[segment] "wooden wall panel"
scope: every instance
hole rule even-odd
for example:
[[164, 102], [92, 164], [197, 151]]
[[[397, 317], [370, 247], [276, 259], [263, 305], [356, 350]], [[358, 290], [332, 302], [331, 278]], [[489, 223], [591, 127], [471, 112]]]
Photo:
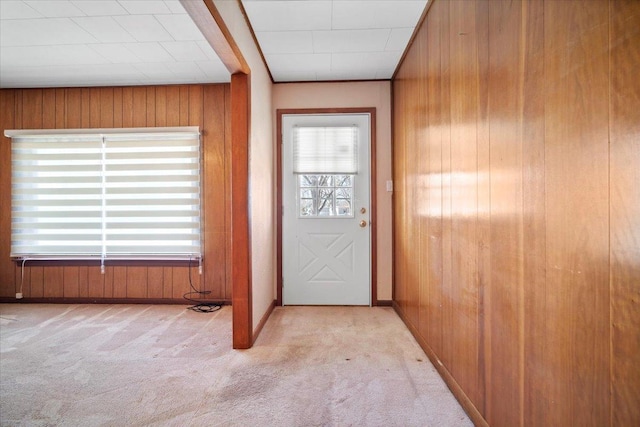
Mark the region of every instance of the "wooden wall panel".
[[[446, 104], [442, 100], [444, 92], [442, 86], [443, 82], [441, 64], [442, 48], [441, 37], [442, 25], [427, 26], [426, 37], [426, 66], [427, 80], [424, 114], [428, 115], [427, 134], [428, 142], [425, 148], [429, 150], [429, 161], [426, 176], [426, 187], [429, 199], [427, 210], [429, 236], [427, 240], [428, 256], [429, 261], [426, 270], [428, 286], [428, 301], [420, 306], [426, 306], [426, 310], [421, 311], [420, 316], [428, 317], [426, 337], [433, 351], [437, 354], [442, 354], [443, 296], [442, 290], [443, 286], [443, 193], [442, 179], [443, 173], [442, 143], [444, 136], [444, 125]], [[440, 15], [443, 8], [442, 3], [437, 3], [432, 8], [431, 12], [433, 19], [441, 23]]]
[[451, 265], [452, 278], [450, 292], [447, 296], [452, 302], [452, 328], [450, 332], [452, 351], [452, 361], [448, 367], [476, 406], [481, 408], [483, 404], [479, 388], [479, 338], [480, 326], [478, 322], [479, 297], [477, 237], [478, 169], [477, 123], [478, 103], [478, 60], [477, 51], [478, 35], [476, 24], [475, 8], [469, 6], [466, 0], [450, 1], [450, 36], [449, 40], [451, 87], [451, 173], [450, 190], [451, 196], [451, 234], [452, 238]]
[[[541, 364], [545, 376], [531, 379], [545, 384], [544, 402], [553, 407], [539, 420], [545, 425], [603, 425], [609, 418], [609, 359], [608, 184], [608, 3], [600, 1], [586, 2], [545, 2], [545, 41], [551, 47], [545, 50], [545, 115], [546, 243], [547, 289], [552, 290], [535, 310], [545, 314], [545, 323], [540, 326], [542, 335], [533, 339], [541, 339], [546, 351]], [[547, 376], [555, 379], [550, 385]]]
[[[430, 157], [429, 141], [428, 137], [429, 121], [426, 100], [428, 96], [428, 82], [416, 73], [414, 88], [418, 92], [415, 124], [417, 129], [415, 150], [417, 163], [416, 167], [417, 175], [414, 210], [414, 215], [417, 214], [419, 235], [426, 237], [416, 239], [420, 261], [418, 265], [418, 298], [415, 302], [418, 308], [417, 319], [417, 326], [420, 334], [427, 335], [430, 328], [431, 320], [427, 314], [431, 305], [430, 296], [431, 298], [429, 275], [429, 270], [431, 262], [430, 240], [427, 236], [431, 235], [428, 207], [431, 203], [428, 184]], [[415, 40], [418, 49], [417, 62], [417, 69], [428, 69], [428, 56], [427, 33], [422, 31]]]
[[[522, 10], [518, 3], [489, 2], [489, 19], [492, 24], [489, 28], [489, 69], [501, 71], [490, 75], [489, 86], [491, 97], [489, 104], [490, 148], [490, 214], [490, 279], [484, 296], [486, 320], [486, 352], [485, 356], [487, 373], [485, 418], [491, 425], [514, 426], [519, 424], [522, 411], [522, 390], [523, 378], [521, 368], [523, 361], [521, 350], [523, 327], [521, 315], [523, 311], [523, 254], [522, 131], [520, 124], [523, 106], [521, 75], [523, 71], [521, 39], [512, 36], [521, 32]], [[493, 372], [503, 372], [496, 377]]]
[[406, 202], [404, 213], [406, 230], [413, 230], [415, 234], [412, 239], [407, 239], [404, 249], [409, 258], [419, 262], [405, 262], [403, 268], [407, 284], [417, 283], [419, 286], [409, 286], [405, 287], [406, 296], [405, 311], [411, 322], [419, 327], [418, 313], [420, 288], [419, 283], [419, 270], [423, 261], [420, 255], [419, 248], [420, 222], [418, 197], [420, 174], [417, 161], [418, 144], [420, 129], [419, 114], [419, 98], [407, 94], [417, 94], [417, 81], [418, 74], [414, 71], [418, 65], [418, 56], [409, 59], [412, 63], [407, 74], [404, 88], [405, 104], [408, 112], [405, 122], [405, 139], [407, 143], [404, 155], [405, 170], [413, 172], [406, 174], [403, 190]]
[[[5, 213], [10, 209], [11, 201], [11, 169], [4, 159], [10, 158], [11, 154], [10, 139], [5, 137], [3, 131], [0, 135], [0, 217], [0, 233], [3, 237], [0, 244], [0, 295], [15, 296], [16, 288], [16, 278], [15, 274], [16, 270], [10, 259], [10, 244], [4, 243], [10, 241], [11, 229], [11, 217]], [[16, 108], [16, 91], [7, 90], [5, 91], [0, 91], [0, 129], [13, 129], [15, 126]]]
[[64, 266], [63, 269], [63, 291], [62, 296], [66, 298], [77, 298], [79, 295], [79, 277], [80, 271], [78, 266]]
[[394, 292], [394, 306], [430, 356], [477, 425], [507, 426], [544, 425], [624, 426], [640, 424], [640, 328], [640, 194], [637, 190], [640, 171], [640, 2], [629, 0], [506, 1], [498, 0], [454, 1], [434, 0], [394, 79]]
[[[200, 126], [203, 134], [204, 208], [204, 275], [199, 275], [197, 266], [191, 267], [191, 278], [193, 283], [211, 292], [200, 299], [231, 301], [230, 266], [227, 261], [230, 244], [230, 223], [224, 218], [230, 207], [230, 169], [226, 167], [230, 153], [230, 136], [227, 130], [230, 102], [228, 91], [229, 85], [185, 85], [171, 86], [46, 89], [0, 89], [1, 129], [84, 128], [137, 127], [152, 126]], [[25, 298], [54, 298], [61, 301], [65, 298], [118, 299], [180, 300], [190, 290], [189, 267], [135, 266], [107, 266], [103, 275], [99, 266], [30, 266], [26, 263], [23, 291]], [[1, 243], [0, 250], [0, 297], [13, 298], [19, 289], [22, 270], [10, 261], [10, 139], [2, 137], [0, 164], [1, 189], [0, 226]]]
[[612, 393], [611, 412], [613, 425], [640, 425], [640, 234], [640, 192], [638, 188], [640, 181], [640, 59], [640, 2], [632, 0], [616, 0], [611, 4], [610, 13], [611, 84], [610, 109], [610, 179], [611, 251], [610, 280], [611, 286], [612, 340], [611, 353]]
[[[224, 174], [211, 175], [204, 183], [203, 194], [204, 208], [210, 215], [204, 231], [204, 239], [209, 242], [214, 250], [210, 251], [204, 261], [207, 276], [205, 282], [209, 286], [216, 283], [215, 289], [219, 292], [213, 297], [224, 298], [226, 269], [218, 267], [226, 265], [225, 253], [226, 249], [225, 237], [225, 212], [227, 208], [224, 204], [219, 204], [218, 200], [224, 200], [226, 187]], [[204, 110], [202, 119], [209, 132], [208, 137], [209, 149], [205, 151], [203, 160], [205, 170], [225, 170], [225, 146], [224, 142], [225, 128], [224, 104], [212, 102], [212, 100], [224, 98], [224, 87], [220, 86], [206, 87], [203, 94], [204, 104], [212, 106]], [[211, 289], [201, 289], [207, 291]]]

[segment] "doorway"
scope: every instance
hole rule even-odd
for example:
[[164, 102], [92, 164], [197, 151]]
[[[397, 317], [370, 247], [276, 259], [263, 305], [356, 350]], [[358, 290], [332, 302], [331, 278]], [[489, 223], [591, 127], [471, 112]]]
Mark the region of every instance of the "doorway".
[[282, 305], [370, 305], [375, 303], [375, 152], [374, 136], [375, 109], [315, 111], [308, 110], [278, 111], [278, 193], [279, 221], [278, 250], [278, 303]]

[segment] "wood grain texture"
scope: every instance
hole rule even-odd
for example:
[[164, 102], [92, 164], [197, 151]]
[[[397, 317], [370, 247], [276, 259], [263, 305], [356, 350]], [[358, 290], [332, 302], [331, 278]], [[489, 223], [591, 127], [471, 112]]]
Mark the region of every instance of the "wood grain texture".
[[546, 279], [548, 292], [537, 310], [545, 316], [540, 339], [546, 351], [540, 363], [544, 375], [532, 379], [544, 393], [539, 402], [550, 410], [539, 420], [545, 425], [602, 425], [609, 421], [609, 299], [608, 260], [609, 256], [608, 203], [608, 3], [599, 1], [581, 2], [546, 2], [544, 11], [545, 41], [549, 46], [545, 51], [545, 131]]
[[[14, 296], [20, 283], [16, 283], [16, 269], [10, 259], [11, 216], [6, 213], [9, 212], [11, 203], [11, 168], [7, 166], [10, 165], [11, 151], [10, 138], [5, 137], [3, 131], [0, 135], [0, 184], [0, 233], [3, 237], [0, 241], [0, 295], [7, 296]], [[0, 93], [0, 129], [15, 129], [16, 105], [17, 90], [2, 90]]]
[[[451, 1], [435, 0], [394, 78], [394, 300], [395, 306], [459, 398], [476, 423], [495, 426], [556, 425], [612, 426], [640, 424], [640, 370], [640, 245], [640, 201], [637, 189], [640, 173], [640, 2], [629, 0], [593, 1]], [[419, 315], [411, 314], [417, 303]]]
[[[520, 367], [523, 362], [521, 348], [523, 342], [521, 313], [523, 312], [523, 234], [522, 129], [520, 120], [523, 106], [521, 75], [525, 70], [522, 63], [522, 38], [512, 37], [521, 32], [522, 18], [521, 4], [504, 2], [489, 2], [489, 19], [492, 24], [489, 28], [489, 70], [500, 70], [499, 74], [489, 74], [489, 91], [491, 95], [488, 114], [490, 131], [490, 157], [489, 170], [484, 171], [490, 178], [490, 234], [488, 244], [490, 248], [489, 281], [485, 294], [486, 332], [485, 342], [487, 367], [487, 374], [485, 416], [490, 425], [516, 426], [520, 423], [522, 387], [523, 379]], [[496, 377], [493, 372], [503, 372]]]
[[[421, 317], [428, 317], [426, 337], [434, 353], [442, 354], [443, 325], [443, 295], [441, 291], [443, 286], [443, 226], [442, 147], [446, 116], [443, 112], [444, 108], [443, 103], [442, 49], [441, 38], [442, 25], [430, 25], [422, 32], [426, 34], [426, 71], [431, 78], [427, 79], [425, 103], [428, 126], [426, 130], [426, 135], [428, 139], [427, 148], [429, 150], [426, 187], [428, 191], [428, 233], [427, 246], [429, 262], [426, 269], [428, 292], [428, 301], [420, 306], [426, 306], [425, 312], [421, 312]], [[430, 12], [433, 21], [441, 23], [443, 3], [434, 3]]]
[[[230, 243], [230, 223], [224, 219], [230, 208], [230, 169], [226, 166], [229, 162], [229, 134], [226, 129], [229, 119], [230, 99], [228, 95], [229, 85], [184, 85], [169, 86], [48, 89], [0, 90], [0, 125], [3, 129], [19, 129], [160, 126], [201, 126], [203, 137], [204, 239], [205, 276], [198, 276], [196, 266], [192, 270], [195, 280], [212, 293], [204, 297], [218, 301], [231, 301], [230, 266], [226, 258]], [[188, 267], [107, 266], [104, 276], [96, 266], [30, 266], [27, 261], [23, 289], [24, 298], [99, 298], [166, 299], [174, 301], [189, 291]], [[0, 237], [0, 297], [14, 297], [20, 285], [21, 271], [10, 259], [10, 139], [2, 137], [0, 164]]]
[[450, 333], [453, 357], [449, 368], [472, 402], [479, 408], [483, 406], [479, 386], [479, 337], [480, 327], [478, 323], [479, 297], [477, 246], [478, 149], [477, 145], [478, 73], [477, 43], [479, 38], [476, 26], [475, 8], [469, 7], [466, 0], [450, 1], [450, 36], [449, 40], [451, 84], [451, 181], [452, 284], [448, 298], [457, 303], [452, 307], [453, 323]]
[[631, 0], [615, 0], [610, 5], [610, 73], [611, 77], [610, 116], [610, 213], [611, 227], [610, 282], [612, 323], [611, 334], [611, 368], [612, 379], [611, 425], [640, 425], [640, 217], [640, 192], [638, 188], [640, 181], [640, 78], [640, 2]]
[[253, 340], [251, 262], [249, 195], [249, 170], [250, 136], [249, 132], [250, 114], [250, 80], [247, 74], [238, 73], [231, 76], [231, 142], [232, 148], [231, 166], [232, 192], [231, 209], [232, 213], [231, 224], [231, 247], [233, 298], [233, 349], [246, 349], [251, 347]]
[[79, 276], [80, 272], [79, 267], [75, 266], [65, 266], [63, 272], [63, 291], [62, 296], [66, 298], [75, 298], [79, 296]]

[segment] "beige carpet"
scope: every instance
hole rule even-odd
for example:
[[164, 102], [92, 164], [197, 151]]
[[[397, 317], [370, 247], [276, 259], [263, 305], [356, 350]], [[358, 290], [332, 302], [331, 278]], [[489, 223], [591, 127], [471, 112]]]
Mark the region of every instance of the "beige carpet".
[[253, 349], [245, 351], [231, 350], [231, 307], [212, 314], [193, 313], [182, 306], [81, 305], [44, 305], [0, 304], [0, 425], [5, 426], [134, 426], [151, 425], [198, 426], [468, 426], [472, 424], [399, 318], [391, 308], [342, 307], [288, 307], [275, 310]]

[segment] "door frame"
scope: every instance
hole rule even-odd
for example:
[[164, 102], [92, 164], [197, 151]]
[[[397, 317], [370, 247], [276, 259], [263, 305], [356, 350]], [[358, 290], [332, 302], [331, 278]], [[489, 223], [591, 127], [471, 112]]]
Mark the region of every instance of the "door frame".
[[376, 108], [360, 108], [356, 108], [276, 109], [277, 118], [276, 137], [277, 162], [276, 166], [277, 174], [277, 196], [276, 200], [277, 236], [277, 294], [276, 305], [283, 306], [282, 288], [283, 282], [282, 248], [283, 224], [282, 226], [283, 204], [282, 149], [283, 140], [282, 133], [282, 115], [310, 115], [333, 114], [370, 114], [370, 120], [370, 197], [370, 222], [371, 232], [370, 257], [371, 261], [370, 284], [371, 306], [378, 306], [377, 293], [377, 204], [376, 181], [377, 177], [376, 168]]

